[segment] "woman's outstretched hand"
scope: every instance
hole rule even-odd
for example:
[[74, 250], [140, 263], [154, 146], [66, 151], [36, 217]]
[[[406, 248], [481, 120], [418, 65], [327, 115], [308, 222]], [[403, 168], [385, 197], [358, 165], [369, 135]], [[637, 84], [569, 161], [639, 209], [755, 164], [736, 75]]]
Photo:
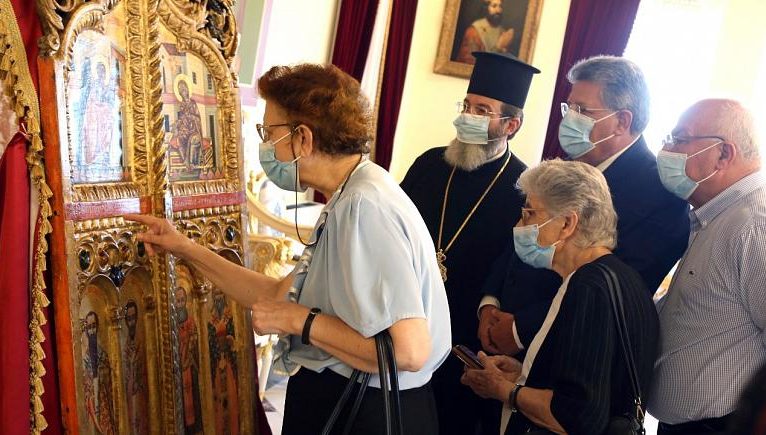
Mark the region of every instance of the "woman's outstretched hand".
[[179, 233], [171, 222], [166, 219], [159, 218], [154, 216], [135, 214], [127, 214], [123, 218], [129, 221], [134, 221], [146, 225], [147, 231], [136, 236], [138, 241], [144, 242], [147, 252], [151, 256], [166, 251], [175, 254], [181, 254], [185, 246], [191, 242], [188, 238]]

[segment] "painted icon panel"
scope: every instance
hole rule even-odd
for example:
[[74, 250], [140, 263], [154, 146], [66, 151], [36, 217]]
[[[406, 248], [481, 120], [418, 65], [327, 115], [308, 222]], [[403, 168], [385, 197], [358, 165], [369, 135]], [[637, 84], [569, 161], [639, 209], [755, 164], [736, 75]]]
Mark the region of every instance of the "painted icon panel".
[[209, 70], [198, 56], [181, 50], [172, 35], [163, 28], [161, 35], [160, 57], [161, 63], [164, 138], [168, 151], [169, 174], [171, 181], [191, 181], [223, 178], [222, 166], [221, 135], [219, 124], [219, 111], [214, 80]]
[[127, 157], [125, 147], [126, 113], [126, 41], [124, 31], [124, 7], [119, 5], [105, 18], [104, 33], [91, 29], [84, 30], [78, 35], [73, 47], [72, 56], [66, 87], [72, 178], [75, 183], [91, 183], [121, 181], [127, 179]]

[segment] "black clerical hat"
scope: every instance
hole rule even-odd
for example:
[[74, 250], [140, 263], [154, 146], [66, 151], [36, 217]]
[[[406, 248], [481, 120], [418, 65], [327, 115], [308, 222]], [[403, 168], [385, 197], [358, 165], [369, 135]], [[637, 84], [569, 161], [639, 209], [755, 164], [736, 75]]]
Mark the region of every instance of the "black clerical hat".
[[467, 93], [475, 94], [495, 99], [523, 109], [533, 75], [542, 71], [521, 61], [512, 55], [487, 52], [472, 52], [476, 60], [470, 80]]

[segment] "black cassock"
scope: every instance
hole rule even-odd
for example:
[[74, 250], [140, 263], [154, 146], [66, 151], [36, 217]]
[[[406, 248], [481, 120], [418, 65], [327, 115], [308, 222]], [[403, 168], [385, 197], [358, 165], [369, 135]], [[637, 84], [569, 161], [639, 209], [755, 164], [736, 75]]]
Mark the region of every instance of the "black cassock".
[[[445, 284], [450, 309], [453, 344], [464, 344], [476, 352], [481, 348], [477, 335], [478, 325], [477, 309], [482, 296], [482, 287], [493, 263], [513, 243], [512, 229], [519, 219], [524, 199], [515, 187], [519, 176], [526, 167], [516, 156], [511, 155], [508, 165], [446, 254], [447, 280]], [[444, 434], [474, 434], [482, 413], [495, 425], [484, 429], [483, 433], [497, 434], [500, 404], [494, 400], [483, 400], [459, 382], [464, 366], [451, 355], [433, 377], [433, 384], [439, 415], [440, 432]], [[415, 161], [400, 185], [420, 211], [436, 246], [438, 237], [442, 205], [446, 186], [453, 167], [443, 159], [445, 146], [428, 150]], [[470, 172], [457, 169], [452, 179], [444, 221], [441, 249], [445, 248], [478, 200], [490, 184], [507, 159], [509, 150], [503, 156]]]

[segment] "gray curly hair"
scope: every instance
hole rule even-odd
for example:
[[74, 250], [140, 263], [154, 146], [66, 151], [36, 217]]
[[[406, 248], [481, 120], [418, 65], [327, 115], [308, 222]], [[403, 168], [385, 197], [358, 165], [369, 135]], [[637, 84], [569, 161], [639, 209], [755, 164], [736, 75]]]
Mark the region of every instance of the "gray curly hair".
[[556, 159], [542, 162], [538, 165], [523, 172], [518, 180], [517, 188], [526, 195], [535, 195], [543, 204], [550, 216], [560, 216], [573, 211], [579, 218], [573, 240], [576, 246], [583, 248], [602, 246], [612, 250], [616, 245], [617, 233], [616, 229], [617, 219], [608, 185], [602, 173], [592, 166], [581, 162]]

